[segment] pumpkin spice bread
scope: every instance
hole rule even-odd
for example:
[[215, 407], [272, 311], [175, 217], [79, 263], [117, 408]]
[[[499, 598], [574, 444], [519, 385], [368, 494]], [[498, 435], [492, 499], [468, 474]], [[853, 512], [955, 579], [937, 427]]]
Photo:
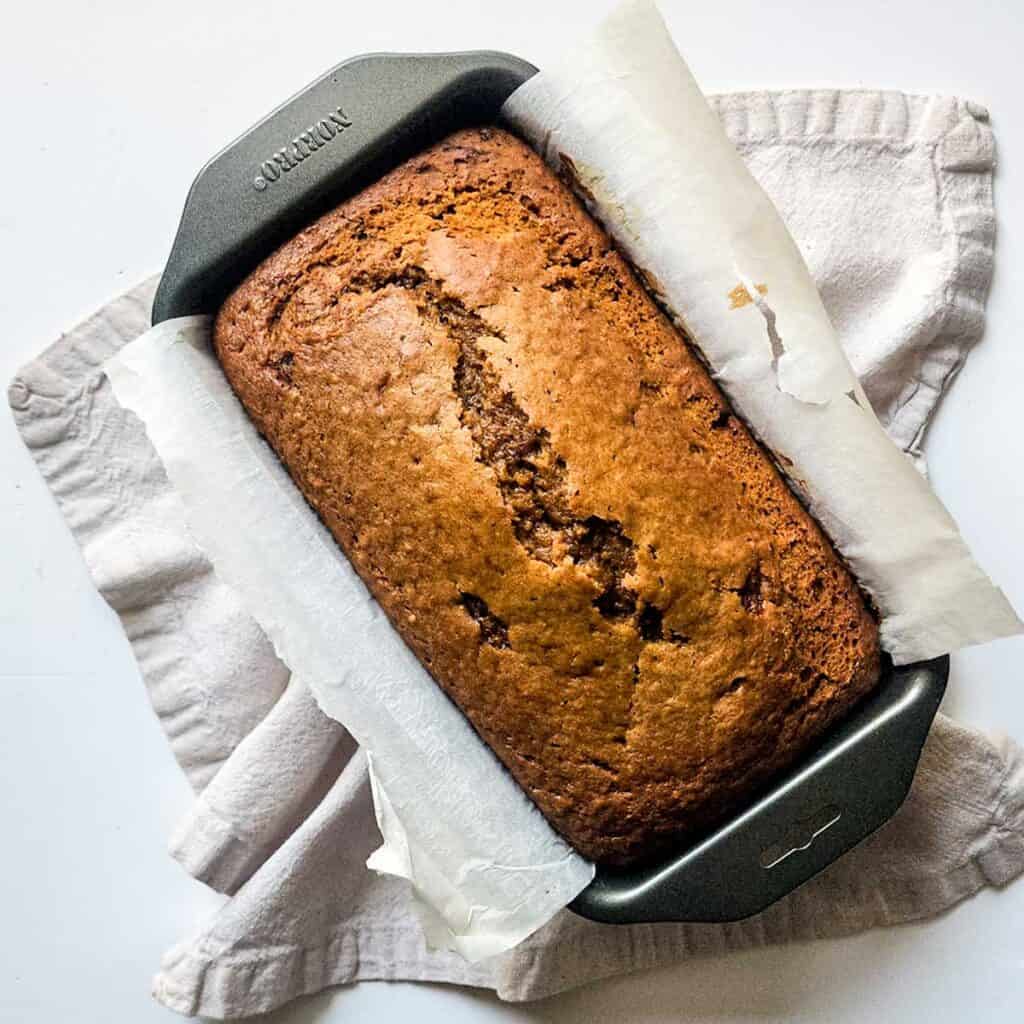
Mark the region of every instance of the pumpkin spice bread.
[[259, 266], [226, 301], [215, 323], [215, 345], [225, 373], [244, 406], [408, 644], [550, 821], [582, 855], [612, 865], [648, 859], [723, 818], [795, 758], [872, 687], [880, 671], [877, 628], [852, 578], [764, 453], [731, 411], [701, 363], [572, 194], [527, 146], [497, 128], [460, 131], [410, 160], [312, 225]]

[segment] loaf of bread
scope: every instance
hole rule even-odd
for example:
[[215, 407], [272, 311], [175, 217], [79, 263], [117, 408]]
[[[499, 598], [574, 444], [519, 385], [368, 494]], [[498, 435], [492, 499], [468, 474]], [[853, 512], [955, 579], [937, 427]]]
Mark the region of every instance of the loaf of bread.
[[557, 830], [585, 857], [615, 865], [656, 857], [735, 811], [872, 687], [880, 670], [877, 627], [853, 579], [765, 454], [727, 404], [697, 357], [575, 197], [525, 144], [497, 128], [459, 131], [396, 169], [313, 224], [260, 265], [226, 301], [215, 323], [215, 346], [224, 371], [243, 405], [405, 640]]

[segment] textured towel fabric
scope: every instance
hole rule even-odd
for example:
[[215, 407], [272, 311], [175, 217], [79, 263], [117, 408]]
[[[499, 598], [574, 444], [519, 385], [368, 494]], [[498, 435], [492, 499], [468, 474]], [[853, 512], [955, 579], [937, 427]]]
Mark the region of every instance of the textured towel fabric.
[[[195, 805], [172, 839], [172, 853], [198, 880], [233, 896], [209, 923], [167, 955], [154, 985], [158, 999], [182, 1013], [235, 1017], [260, 1012], [331, 984], [375, 978], [445, 981], [495, 988], [504, 999], [529, 1000], [615, 973], [762, 944], [833, 936], [934, 915], [986, 885], [1003, 885], [1024, 869], [1024, 758], [1009, 741], [998, 746], [940, 716], [928, 741], [911, 796], [889, 825], [811, 882], [754, 919], [730, 925], [599, 926], [564, 912], [510, 954], [476, 965], [425, 948], [402, 881], [369, 873], [364, 861], [378, 843], [364, 759], [342, 727], [322, 715], [304, 687], [293, 684], [256, 626], [189, 538], [182, 510], [137, 419], [118, 408], [99, 369], [104, 360], [147, 327], [154, 282], [148, 282], [107, 306], [24, 369], [8, 391], [16, 422], [78, 541], [99, 589], [121, 617], [153, 703], [178, 759], [197, 792]], [[856, 370], [892, 438], [914, 455], [934, 404], [980, 334], [993, 262], [992, 139], [985, 110], [957, 99], [870, 92], [798, 91], [728, 95], [711, 100], [733, 140], [779, 207], [811, 266]]]

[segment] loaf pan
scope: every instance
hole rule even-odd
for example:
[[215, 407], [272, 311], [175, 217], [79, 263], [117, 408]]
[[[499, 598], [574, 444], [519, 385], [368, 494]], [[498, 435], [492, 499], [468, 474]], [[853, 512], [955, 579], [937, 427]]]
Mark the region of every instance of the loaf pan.
[[[278, 245], [322, 213], [409, 156], [458, 127], [494, 122], [506, 97], [537, 71], [530, 63], [500, 52], [472, 52], [434, 55], [367, 55], [343, 62], [269, 115], [211, 160], [194, 181], [153, 306], [152, 323], [190, 314], [214, 313], [231, 289]], [[788, 774], [776, 780], [746, 810], [697, 842], [690, 843], [656, 865], [630, 870], [598, 869], [595, 879], [570, 906], [579, 915], [610, 923], [737, 920], [756, 913], [799, 886], [882, 825], [907, 795], [923, 743], [947, 683], [948, 658], [896, 669], [886, 664], [879, 687]]]

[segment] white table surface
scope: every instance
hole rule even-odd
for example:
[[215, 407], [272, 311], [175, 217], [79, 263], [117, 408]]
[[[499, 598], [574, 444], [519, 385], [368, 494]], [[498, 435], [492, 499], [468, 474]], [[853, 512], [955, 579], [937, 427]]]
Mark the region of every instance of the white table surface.
[[[22, 363], [100, 304], [163, 266], [190, 179], [208, 156], [317, 74], [349, 55], [376, 50], [505, 49], [542, 64], [608, 2], [432, 3], [286, 3], [112, 0], [99, 4], [37, 1], [7, 7], [0, 30], [0, 93], [3, 97], [4, 146], [0, 160], [0, 377], [5, 382]], [[219, 899], [186, 876], [165, 854], [166, 836], [189, 804], [190, 793], [160, 733], [117, 620], [93, 590], [76, 547], [6, 415], [0, 415], [0, 1022], [168, 1022], [177, 1018], [150, 1000], [149, 983], [162, 952], [218, 907]], [[1024, 8], [1017, 0], [861, 0], [856, 5], [816, 0], [665, 2], [666, 17], [704, 89], [831, 85], [951, 92], [980, 101], [991, 109], [999, 145], [997, 270], [986, 336], [948, 396], [927, 441], [933, 480], [981, 561], [1024, 610], [1024, 548], [1018, 539], [1024, 496], [1020, 394], [1024, 366], [1019, 295], [1024, 294], [1024, 109], [1021, 103]], [[833, 942], [744, 953], [615, 980], [531, 1006], [504, 1006], [489, 994], [438, 986], [363, 984], [304, 1001], [271, 1017], [275, 1022], [387, 1021], [462, 1022], [858, 1021], [863, 1020], [1020, 1022], [1024, 1015], [1024, 879], [1002, 892], [987, 891], [938, 920]], [[946, 710], [975, 725], [1024, 738], [1023, 639], [956, 655]]]

